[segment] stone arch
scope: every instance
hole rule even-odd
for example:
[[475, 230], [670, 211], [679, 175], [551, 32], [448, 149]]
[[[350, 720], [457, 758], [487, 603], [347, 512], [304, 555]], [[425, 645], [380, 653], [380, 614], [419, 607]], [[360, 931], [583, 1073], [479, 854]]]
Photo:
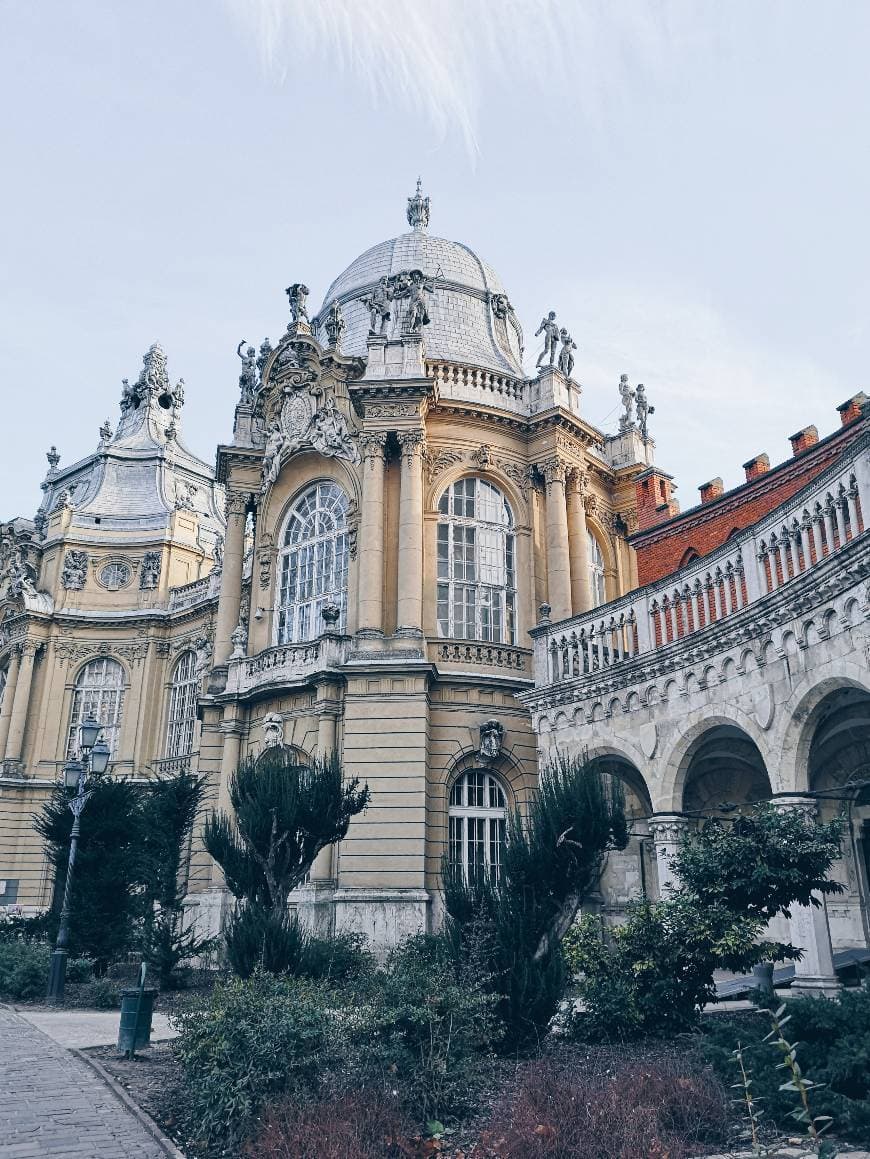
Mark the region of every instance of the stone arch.
[[467, 478], [480, 478], [491, 484], [501, 492], [508, 504], [513, 518], [514, 531], [528, 530], [531, 524], [531, 506], [525, 495], [510, 477], [492, 466], [480, 467], [460, 462], [443, 471], [428, 485], [424, 498], [424, 515], [437, 516], [441, 497], [447, 489], [460, 479]]
[[647, 764], [640, 752], [627, 742], [621, 739], [615, 743], [604, 742], [591, 744], [586, 751], [587, 764], [591, 767], [614, 775], [629, 788], [639, 808], [626, 806], [630, 816], [647, 817], [653, 812], [652, 797], [646, 778], [640, 770]]
[[266, 535], [271, 536], [276, 546], [280, 535], [292, 507], [303, 491], [319, 482], [333, 482], [344, 490], [348, 498], [351, 511], [358, 510], [361, 496], [359, 475], [347, 461], [334, 458], [325, 458], [313, 452], [301, 452], [291, 457], [283, 467], [278, 480], [268, 493], [265, 509], [259, 521], [256, 547], [260, 548]]
[[604, 566], [605, 582], [605, 593], [608, 601], [615, 599], [620, 594], [616, 589], [618, 581], [618, 567], [615, 549], [610, 535], [602, 522], [593, 514], [587, 512], [586, 519], [586, 528], [596, 541], [601, 551]]
[[[727, 770], [727, 759], [733, 757], [734, 768], [741, 774], [731, 778], [731, 782], [741, 782], [746, 790], [742, 803], [769, 795], [773, 786], [768, 767], [766, 738], [757, 724], [736, 706], [730, 704], [722, 715], [707, 717], [688, 728], [677, 740], [662, 759], [663, 779], [660, 812], [680, 812], [716, 790], [717, 767]], [[695, 780], [695, 790], [687, 799], [686, 788]], [[701, 778], [708, 782], [702, 794], [700, 785]], [[722, 801], [734, 799], [723, 792]], [[736, 790], [740, 785], [735, 783], [731, 786]]]
[[772, 742], [782, 754], [779, 775], [779, 791], [787, 793], [800, 793], [810, 789], [810, 752], [814, 735], [830, 698], [842, 690], [852, 689], [870, 696], [870, 676], [855, 663], [845, 665], [840, 661], [836, 675], [818, 677], [815, 673], [800, 683], [782, 710], [782, 724]]

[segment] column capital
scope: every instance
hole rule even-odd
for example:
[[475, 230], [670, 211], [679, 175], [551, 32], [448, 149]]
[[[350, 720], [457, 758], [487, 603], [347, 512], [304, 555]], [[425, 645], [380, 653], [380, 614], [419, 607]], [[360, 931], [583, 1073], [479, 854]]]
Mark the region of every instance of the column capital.
[[588, 494], [589, 482], [589, 473], [581, 467], [577, 465], [569, 465], [566, 469], [566, 489], [568, 493], [578, 495], [581, 499]]
[[244, 491], [233, 489], [228, 489], [226, 493], [225, 505], [226, 515], [242, 515], [246, 514], [251, 498], [250, 493]]
[[552, 455], [537, 464], [538, 470], [543, 477], [548, 489], [555, 484], [565, 486], [568, 465], [563, 459], [556, 455]]
[[364, 431], [360, 433], [358, 441], [360, 450], [365, 461], [381, 459], [382, 462], [387, 438], [387, 431]]
[[814, 817], [818, 810], [817, 800], [808, 794], [796, 793], [786, 793], [773, 796], [770, 803], [776, 809], [783, 812], [795, 811], [804, 813], [808, 817]]
[[408, 460], [409, 466], [415, 457], [421, 458], [423, 453], [425, 441], [425, 432], [421, 427], [397, 431], [397, 438], [403, 454]]
[[648, 819], [648, 823], [650, 835], [654, 842], [661, 843], [676, 843], [680, 841], [688, 829], [689, 823], [689, 818], [682, 814], [676, 813], [654, 813]]

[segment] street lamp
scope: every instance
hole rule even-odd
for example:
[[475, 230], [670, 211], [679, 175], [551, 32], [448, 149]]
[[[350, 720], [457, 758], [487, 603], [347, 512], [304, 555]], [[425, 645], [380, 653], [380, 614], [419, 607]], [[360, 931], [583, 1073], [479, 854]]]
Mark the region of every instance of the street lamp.
[[74, 819], [71, 832], [68, 862], [57, 940], [51, 959], [47, 996], [47, 1003], [54, 1005], [62, 1004], [64, 1000], [65, 978], [68, 952], [71, 888], [80, 828], [80, 816], [91, 793], [87, 787], [89, 775], [100, 776], [107, 770], [110, 754], [109, 746], [100, 738], [102, 725], [90, 715], [78, 726], [78, 743], [79, 759], [69, 760], [62, 769], [65, 788], [76, 791], [68, 803]]

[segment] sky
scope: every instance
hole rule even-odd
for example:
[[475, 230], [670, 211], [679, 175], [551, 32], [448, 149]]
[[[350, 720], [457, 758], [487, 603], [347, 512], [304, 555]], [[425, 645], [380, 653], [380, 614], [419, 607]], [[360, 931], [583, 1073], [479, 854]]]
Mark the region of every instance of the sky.
[[742, 481], [741, 463], [764, 450], [774, 463], [789, 457], [788, 435], [813, 422], [824, 436], [837, 426], [836, 405], [870, 383], [870, 149], [870, 4], [745, 0], [425, 0], [149, 0], [148, 5], [95, 0], [0, 0], [0, 389], [3, 398], [0, 519], [35, 512], [50, 444], [70, 463], [96, 448], [100, 423], [117, 420], [121, 378], [136, 378], [147, 346], [162, 341], [173, 380], [185, 379], [184, 441], [207, 462], [231, 433], [238, 378], [237, 343], [279, 337], [288, 322], [284, 286], [304, 280], [316, 308], [332, 279], [368, 246], [407, 230], [403, 212], [418, 175], [431, 199], [430, 233], [466, 242], [496, 268], [524, 325], [529, 370], [539, 349], [530, 335], [550, 308], [575, 336], [584, 417], [606, 431], [617, 425], [619, 374], [646, 385], [659, 464], [677, 478], [683, 509], [697, 503], [697, 485], [719, 474], [730, 487]]

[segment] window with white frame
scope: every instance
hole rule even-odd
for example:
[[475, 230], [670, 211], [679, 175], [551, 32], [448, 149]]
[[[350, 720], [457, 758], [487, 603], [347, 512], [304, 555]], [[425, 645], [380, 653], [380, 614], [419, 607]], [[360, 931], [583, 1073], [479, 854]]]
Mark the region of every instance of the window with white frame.
[[443, 637], [507, 644], [516, 643], [516, 578], [514, 522], [510, 508], [500, 490], [483, 479], [471, 477], [456, 481], [440, 496], [437, 535], [437, 614], [439, 635]]
[[321, 614], [324, 607], [333, 605], [341, 609], [336, 628], [341, 632], [346, 630], [349, 547], [347, 519], [349, 499], [336, 483], [325, 481], [310, 486], [295, 502], [288, 516], [281, 542], [279, 561], [280, 577], [276, 632], [277, 643], [301, 642], [317, 638], [325, 627]]
[[192, 752], [199, 681], [196, 670], [196, 654], [191, 650], [183, 653], [176, 664], [169, 696], [169, 706], [165, 754], [167, 758], [186, 756]]
[[498, 780], [488, 771], [476, 769], [464, 773], [456, 780], [451, 790], [449, 808], [448, 859], [453, 866], [460, 866], [466, 880], [482, 874], [498, 877], [501, 867], [506, 838], [506, 800], [504, 791]]
[[590, 581], [590, 587], [592, 606], [597, 606], [606, 603], [605, 576], [605, 571], [603, 555], [598, 541], [591, 531], [587, 531]]
[[84, 718], [93, 717], [103, 725], [102, 737], [108, 746], [112, 757], [116, 756], [122, 717], [124, 694], [124, 670], [118, 662], [108, 657], [100, 657], [89, 662], [79, 673], [74, 689], [68, 737], [67, 752], [68, 757], [77, 757], [78, 729]]

